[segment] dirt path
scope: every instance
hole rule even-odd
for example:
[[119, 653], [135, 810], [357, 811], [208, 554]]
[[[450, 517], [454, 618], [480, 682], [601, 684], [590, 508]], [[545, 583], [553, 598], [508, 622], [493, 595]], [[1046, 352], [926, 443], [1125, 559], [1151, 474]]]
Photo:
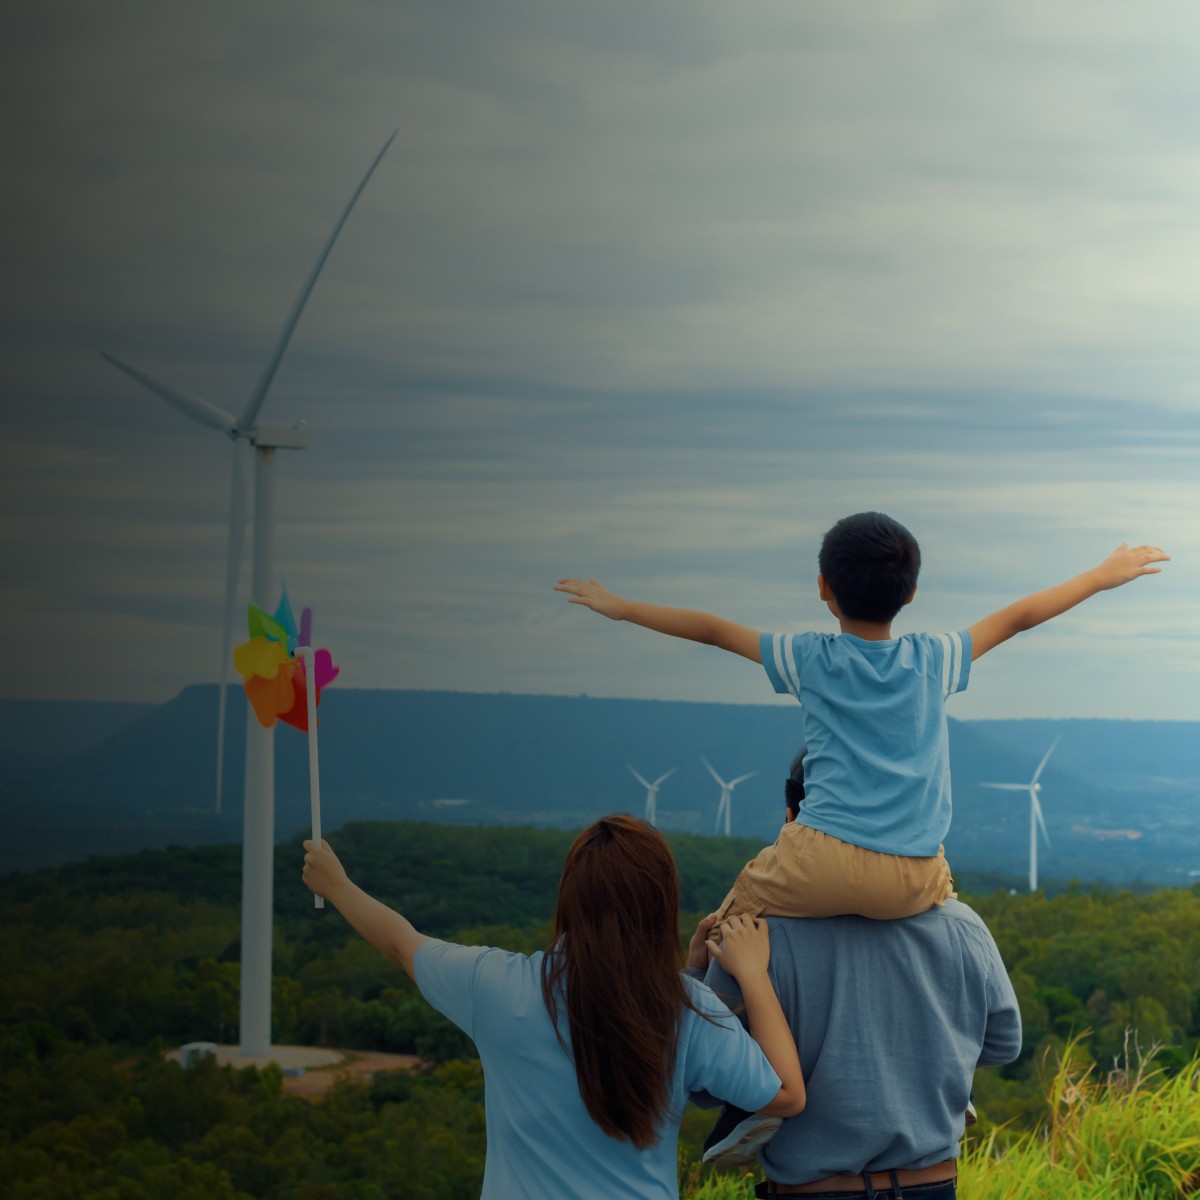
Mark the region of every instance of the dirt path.
[[410, 1071], [421, 1065], [421, 1060], [415, 1055], [395, 1054], [372, 1051], [336, 1050], [342, 1059], [337, 1064], [310, 1069], [299, 1075], [285, 1075], [282, 1088], [286, 1094], [309, 1099], [318, 1099], [330, 1090], [341, 1079], [357, 1079], [367, 1082], [377, 1073], [400, 1070]]
[[[423, 1061], [417, 1056], [364, 1050], [290, 1046], [272, 1046], [269, 1054], [257, 1056], [242, 1056], [237, 1046], [219, 1045], [209, 1049], [215, 1053], [219, 1066], [229, 1065], [239, 1068], [251, 1065], [261, 1068], [272, 1062], [280, 1066], [285, 1072], [282, 1086], [284, 1093], [308, 1099], [318, 1099], [332, 1089], [336, 1082], [345, 1079], [357, 1079], [367, 1083], [377, 1073], [400, 1070], [411, 1071], [421, 1066]], [[183, 1048], [175, 1048], [165, 1053], [165, 1057], [178, 1062], [183, 1058]]]

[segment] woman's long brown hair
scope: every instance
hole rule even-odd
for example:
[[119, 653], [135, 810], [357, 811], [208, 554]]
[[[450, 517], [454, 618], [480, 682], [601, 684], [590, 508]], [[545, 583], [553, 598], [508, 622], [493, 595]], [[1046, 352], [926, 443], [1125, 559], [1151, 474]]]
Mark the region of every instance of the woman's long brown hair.
[[640, 1150], [655, 1144], [668, 1109], [679, 1027], [685, 1007], [692, 1007], [680, 970], [683, 960], [678, 930], [679, 879], [673, 858], [664, 838], [648, 823], [625, 815], [613, 815], [597, 821], [576, 839], [566, 857], [556, 905], [555, 942], [541, 964], [543, 999], [565, 1045], [557, 1020], [564, 997], [571, 1050], [581, 1096], [591, 1117], [610, 1136], [631, 1141]]

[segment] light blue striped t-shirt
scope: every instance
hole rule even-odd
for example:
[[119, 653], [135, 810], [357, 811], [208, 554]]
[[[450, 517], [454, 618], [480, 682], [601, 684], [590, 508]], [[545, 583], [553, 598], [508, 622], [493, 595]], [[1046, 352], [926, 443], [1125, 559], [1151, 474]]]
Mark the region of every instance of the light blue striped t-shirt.
[[945, 700], [968, 686], [972, 645], [968, 631], [937, 636], [917, 633], [883, 641], [868, 641], [849, 634], [763, 634], [759, 643], [763, 665], [776, 692], [794, 694], [802, 704], [807, 755], [804, 766], [805, 798], [798, 821], [831, 836], [871, 850], [906, 856], [935, 855], [950, 826], [951, 792]]

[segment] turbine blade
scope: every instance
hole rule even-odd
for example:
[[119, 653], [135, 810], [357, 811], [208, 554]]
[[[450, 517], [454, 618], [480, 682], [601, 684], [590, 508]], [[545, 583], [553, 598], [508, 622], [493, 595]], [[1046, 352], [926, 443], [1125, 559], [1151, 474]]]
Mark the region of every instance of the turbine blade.
[[246, 458], [250, 445], [239, 439], [234, 441], [231, 468], [231, 492], [220, 672], [219, 683], [216, 778], [216, 812], [221, 813], [227, 684], [231, 657], [233, 626], [244, 539], [246, 515]]
[[242, 415], [240, 426], [247, 429], [253, 425], [301, 315], [323, 267], [345, 223], [376, 168], [396, 136], [394, 131], [377, 155], [351, 197], [320, 253], [286, 321], [275, 347]]
[[649, 788], [653, 787], [629, 764], [627, 764], [627, 768], [635, 778], [640, 783], [645, 787]]
[[1036, 796], [1032, 796], [1033, 812], [1037, 824], [1048, 847], [1051, 843], [1044, 820], [1040, 804]]
[[701, 756], [702, 762], [712, 776], [719, 784], [723, 788], [727, 786], [724, 780], [720, 777], [712, 766], [704, 756]]
[[757, 774], [757, 771], [753, 771], [733, 779], [728, 785], [730, 789], [731, 789], [741, 782]]
[[1050, 757], [1061, 740], [1061, 734], [1054, 740], [1040, 762], [1031, 780], [1031, 785], [1037, 782]]
[[1001, 783], [981, 783], [979, 786], [993, 789], [1026, 792], [1029, 790], [1029, 785], [1025, 784]]
[[653, 784], [654, 788], [656, 789], [668, 778], [677, 771], [678, 768], [671, 768], [671, 769], [659, 777]]
[[107, 361], [168, 403], [178, 411], [201, 424], [231, 435], [237, 432], [237, 422], [233, 415], [202, 399], [158, 381], [104, 351], [100, 351], [101, 356]]

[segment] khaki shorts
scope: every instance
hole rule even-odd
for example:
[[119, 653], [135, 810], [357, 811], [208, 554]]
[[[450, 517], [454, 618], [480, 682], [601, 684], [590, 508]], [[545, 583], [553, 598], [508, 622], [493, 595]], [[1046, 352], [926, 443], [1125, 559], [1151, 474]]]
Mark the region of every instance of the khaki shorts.
[[853, 913], [875, 919], [894, 919], [916, 914], [956, 896], [942, 846], [935, 857], [898, 856], [864, 849], [798, 823], [785, 824], [776, 843], [764, 849], [741, 872], [717, 913], [719, 918], [745, 913], [800, 917], [822, 917]]

